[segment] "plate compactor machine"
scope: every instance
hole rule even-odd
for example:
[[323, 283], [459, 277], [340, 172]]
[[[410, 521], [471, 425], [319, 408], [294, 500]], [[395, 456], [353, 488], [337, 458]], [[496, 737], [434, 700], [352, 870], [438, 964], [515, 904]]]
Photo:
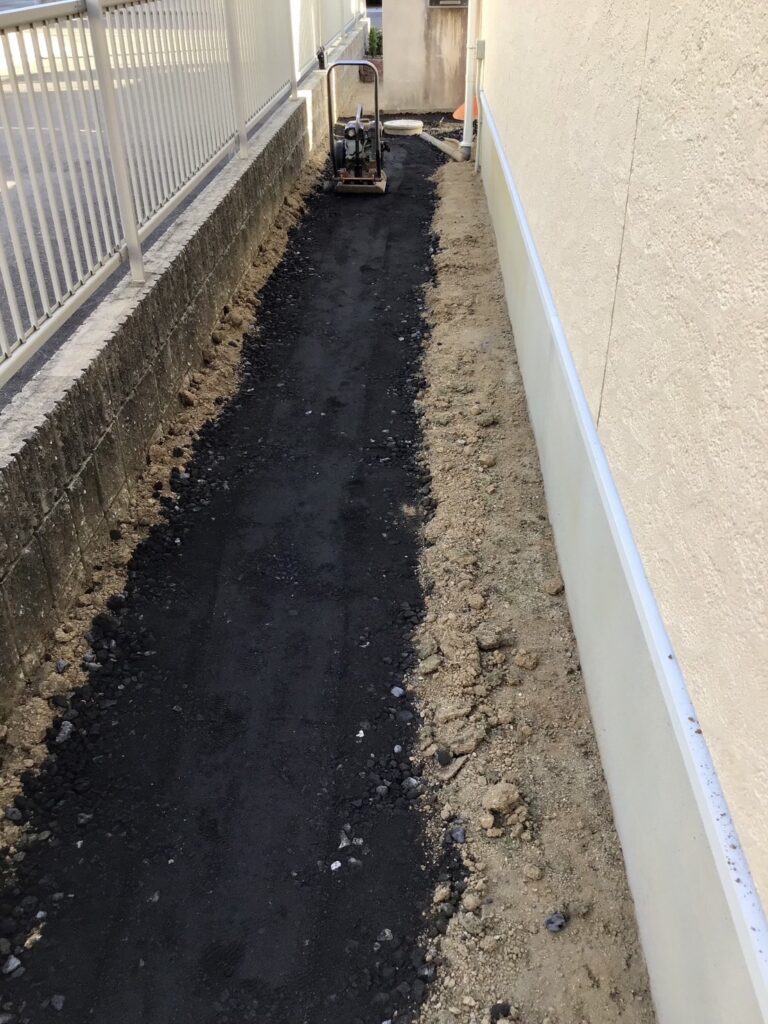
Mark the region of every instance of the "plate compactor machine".
[[[362, 60], [345, 60], [336, 62], [329, 67], [327, 73], [328, 108], [332, 171], [331, 189], [340, 193], [382, 194], [386, 191], [387, 179], [383, 169], [383, 154], [388, 147], [382, 142], [382, 127], [379, 114], [379, 83], [378, 70], [371, 62]], [[358, 105], [355, 118], [347, 122], [343, 128], [343, 137], [337, 138], [332, 75], [338, 67], [356, 67], [366, 66], [374, 72], [374, 119], [365, 119], [362, 105]]]

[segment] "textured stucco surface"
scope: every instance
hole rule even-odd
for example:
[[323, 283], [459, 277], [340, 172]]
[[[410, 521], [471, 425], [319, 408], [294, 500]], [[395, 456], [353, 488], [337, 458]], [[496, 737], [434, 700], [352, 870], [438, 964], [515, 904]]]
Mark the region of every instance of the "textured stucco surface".
[[577, 8], [563, 1], [517, 5], [512, 20], [504, 0], [483, 0], [483, 35], [488, 41], [485, 84], [585, 390], [649, 575], [693, 696], [758, 887], [768, 901], [768, 684], [768, 344], [768, 6], [715, 0], [623, 5], [593, 0]]
[[383, 105], [387, 110], [404, 112], [453, 111], [463, 102], [465, 66], [467, 13], [465, 9], [448, 10], [430, 9], [427, 0], [387, 0], [383, 5], [384, 69]]
[[484, 0], [482, 32], [487, 41], [484, 84], [498, 126], [514, 164], [513, 170], [571, 345], [590, 405], [598, 407], [621, 241], [648, 19], [647, 7], [588, 0], [577, 7], [566, 0], [515, 4], [512, 18], [505, 0]]

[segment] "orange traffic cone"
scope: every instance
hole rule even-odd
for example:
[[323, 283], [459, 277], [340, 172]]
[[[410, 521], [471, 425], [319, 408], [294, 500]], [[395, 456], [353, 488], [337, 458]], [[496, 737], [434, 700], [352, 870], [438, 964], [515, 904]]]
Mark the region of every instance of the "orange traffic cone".
[[[452, 115], [454, 120], [463, 121], [465, 116], [465, 103], [462, 103]], [[473, 120], [477, 120], [479, 117], [479, 108], [476, 96], [473, 102]]]

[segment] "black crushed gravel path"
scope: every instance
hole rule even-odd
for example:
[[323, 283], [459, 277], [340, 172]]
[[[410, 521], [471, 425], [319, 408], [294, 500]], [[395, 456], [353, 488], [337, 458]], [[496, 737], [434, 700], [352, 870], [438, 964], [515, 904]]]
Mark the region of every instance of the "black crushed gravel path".
[[42, 941], [19, 955], [23, 969], [2, 979], [1, 1021], [125, 1024], [232, 1024], [251, 1021], [299, 1024], [373, 1024], [407, 1020], [434, 973], [416, 944], [440, 867], [424, 869], [419, 767], [407, 761], [416, 727], [408, 697], [392, 696], [410, 663], [409, 633], [423, 612], [418, 572], [420, 523], [429, 511], [429, 483], [419, 466], [420, 428], [413, 403], [420, 386], [421, 288], [431, 274], [433, 187], [429, 179], [442, 158], [419, 139], [392, 140], [389, 193], [382, 198], [340, 197], [317, 191], [284, 259], [265, 287], [258, 332], [245, 346], [243, 387], [202, 436], [166, 510], [167, 519], [135, 553], [125, 598], [92, 625], [91, 641], [102, 668], [62, 712], [75, 728], [63, 744], [50, 739], [50, 756], [41, 773], [28, 777], [18, 805], [38, 841], [30, 843], [0, 899], [0, 935], [15, 949], [40, 913], [46, 915]]

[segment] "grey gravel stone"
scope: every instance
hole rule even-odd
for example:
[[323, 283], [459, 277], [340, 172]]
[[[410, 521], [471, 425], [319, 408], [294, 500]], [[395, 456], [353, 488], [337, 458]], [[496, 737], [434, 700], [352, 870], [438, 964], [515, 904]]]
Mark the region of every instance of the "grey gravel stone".
[[66, 720], [61, 723], [61, 725], [55, 741], [58, 744], [66, 742], [71, 736], [74, 730], [74, 724], [70, 721]]
[[556, 912], [545, 919], [545, 925], [548, 931], [554, 933], [562, 931], [566, 926], [568, 922], [568, 918], [567, 915], [561, 912]]
[[9, 975], [15, 972], [21, 965], [21, 961], [15, 956], [11, 955], [5, 961], [2, 968], [2, 973], [5, 975]]
[[507, 1002], [498, 1002], [491, 1007], [490, 1016], [491, 1024], [496, 1024], [499, 1020], [510, 1018], [511, 1012], [511, 1005]]

